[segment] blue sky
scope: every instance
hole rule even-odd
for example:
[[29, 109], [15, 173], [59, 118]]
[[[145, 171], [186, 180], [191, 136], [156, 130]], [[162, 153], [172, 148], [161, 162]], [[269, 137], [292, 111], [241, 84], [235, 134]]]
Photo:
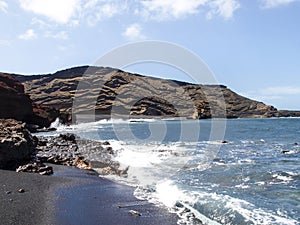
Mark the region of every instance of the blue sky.
[[[300, 0], [294, 0], [142, 0], [43, 0], [0, 0], [0, 58], [1, 62], [0, 71], [25, 74], [37, 74], [54, 72], [58, 70], [74, 66], [92, 64], [101, 56], [118, 46], [136, 41], [149, 40], [157, 40], [175, 43], [192, 51], [200, 57], [213, 71], [219, 83], [226, 85], [235, 91], [246, 96], [275, 106], [280, 109], [300, 109]], [[148, 64], [127, 68], [129, 71], [182, 80], [188, 80], [185, 76], [171, 69]]]

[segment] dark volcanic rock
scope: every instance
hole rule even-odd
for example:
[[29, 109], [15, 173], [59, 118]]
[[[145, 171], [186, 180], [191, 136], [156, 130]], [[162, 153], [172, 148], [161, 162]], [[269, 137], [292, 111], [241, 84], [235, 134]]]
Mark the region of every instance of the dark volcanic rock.
[[30, 133], [25, 127], [24, 123], [11, 119], [4, 120], [0, 118], [0, 169], [10, 169], [14, 168], [23, 163], [31, 158], [31, 156], [35, 150], [36, 145], [37, 141]]
[[295, 111], [283, 110], [279, 110], [279, 116], [282, 117], [300, 117], [300, 111]]
[[[54, 107], [60, 110], [62, 121], [70, 123], [73, 103], [74, 98], [79, 100], [77, 105], [73, 109], [76, 113], [83, 114], [96, 114], [97, 118], [106, 118], [112, 116], [137, 116], [182, 117], [198, 119], [204, 119], [214, 117], [241, 118], [252, 118], [275, 117], [280, 116], [277, 109], [260, 102], [246, 98], [232, 91], [225, 86], [221, 85], [204, 85], [147, 77], [136, 74], [129, 73], [116, 69], [100, 67], [93, 67], [83, 66], [60, 71], [53, 74], [33, 76], [29, 76], [15, 75], [15, 77], [23, 83], [27, 92], [35, 102]], [[94, 104], [89, 104], [89, 101], [95, 101]], [[79, 81], [81, 85], [78, 89]]]
[[0, 113], [0, 118], [9, 119], [14, 119], [22, 121], [31, 124], [35, 124], [41, 127], [49, 127], [52, 122], [59, 116], [59, 111], [52, 108], [48, 106], [41, 105], [33, 102], [28, 95], [24, 93], [24, 86], [17, 80], [11, 75], [0, 73], [0, 104], [1, 108]]
[[26, 117], [30, 117], [33, 113], [32, 108], [32, 102], [28, 95], [25, 95], [23, 85], [19, 82], [13, 77], [9, 75], [0, 73], [0, 103], [1, 107], [0, 114], [0, 118], [15, 118], [13, 119], [24, 121]]
[[17, 172], [25, 172], [34, 173], [38, 173], [42, 175], [52, 175], [53, 173], [53, 168], [50, 166], [45, 165], [41, 163], [33, 162], [35, 163], [31, 163], [21, 166], [19, 166], [16, 171]]
[[[62, 134], [55, 137], [39, 137], [37, 149], [37, 153], [33, 163], [47, 163], [63, 165], [70, 166], [75, 166], [81, 169], [90, 170], [94, 169], [101, 174], [105, 175], [112, 174], [121, 176], [126, 177], [127, 175], [128, 167], [124, 169], [120, 169], [120, 164], [114, 160], [114, 156], [115, 152], [111, 147], [106, 147], [111, 143], [83, 139], [73, 134]], [[38, 171], [38, 169], [34, 167], [32, 167], [32, 163], [28, 165], [19, 169], [25, 168], [25, 172], [29, 165], [29, 171], [33, 168], [33, 171]]]

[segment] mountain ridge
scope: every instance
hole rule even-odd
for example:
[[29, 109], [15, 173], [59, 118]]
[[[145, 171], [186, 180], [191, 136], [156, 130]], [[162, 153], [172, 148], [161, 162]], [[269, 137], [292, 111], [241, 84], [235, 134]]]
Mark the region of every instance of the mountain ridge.
[[[188, 118], [199, 119], [203, 119], [215, 117], [240, 118], [262, 118], [277, 117], [300, 116], [300, 112], [296, 111], [277, 110], [276, 108], [240, 95], [234, 92], [224, 85], [210, 85], [196, 84], [180, 81], [145, 76], [138, 74], [129, 73], [115, 68], [87, 66], [79, 66], [58, 71], [52, 74], [38, 75], [23, 75], [13, 74], [14, 77], [23, 83], [27, 94], [37, 103], [54, 107], [60, 111], [64, 122], [70, 122], [74, 98], [81, 99], [82, 104], [75, 107], [77, 112], [98, 115], [99, 117], [112, 115], [113, 111], [117, 111], [117, 115], [175, 117], [182, 116]], [[96, 98], [95, 104], [86, 104], [91, 98]], [[78, 84], [87, 86], [78, 90]], [[223, 112], [222, 104], [225, 105], [225, 112]]]

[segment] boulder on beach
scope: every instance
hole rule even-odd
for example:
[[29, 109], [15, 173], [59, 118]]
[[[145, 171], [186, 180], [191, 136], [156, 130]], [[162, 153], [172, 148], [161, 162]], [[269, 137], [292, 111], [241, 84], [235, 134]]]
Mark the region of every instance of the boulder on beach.
[[26, 128], [24, 123], [11, 119], [0, 119], [0, 169], [11, 169], [15, 168], [30, 159], [34, 151], [37, 144], [37, 139], [33, 137], [30, 133]]

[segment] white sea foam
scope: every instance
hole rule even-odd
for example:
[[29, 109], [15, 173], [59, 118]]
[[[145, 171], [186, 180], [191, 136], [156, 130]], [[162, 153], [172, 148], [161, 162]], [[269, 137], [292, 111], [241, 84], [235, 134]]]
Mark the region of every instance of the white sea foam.
[[51, 123], [50, 128], [56, 128], [60, 126], [60, 124], [61, 126], [60, 121], [58, 117], [54, 122]]
[[150, 185], [157, 182], [157, 181], [165, 179], [171, 176], [184, 167], [189, 160], [193, 157], [187, 154], [191, 143], [186, 146], [181, 143], [173, 143], [168, 145], [159, 143], [143, 143], [136, 144], [126, 142], [116, 141], [110, 141], [112, 148], [115, 150], [116, 154], [115, 160], [120, 162], [122, 169], [129, 166], [128, 175], [128, 180], [133, 181], [140, 185]]
[[[249, 223], [258, 225], [261, 224], [278, 224], [295, 225], [299, 223], [296, 220], [289, 218], [285, 215], [259, 208], [253, 204], [241, 199], [230, 197], [232, 196], [213, 193], [203, 192], [198, 191], [198, 192], [193, 191], [191, 192], [182, 190], [170, 180], [165, 181], [157, 184], [154, 192], [149, 192], [143, 195], [143, 188], [135, 192], [136, 196], [141, 198], [145, 198], [151, 202], [158, 204], [161, 203], [170, 208], [175, 207], [176, 203], [178, 202], [186, 208], [189, 209], [189, 214], [193, 214], [194, 217], [199, 219], [205, 224], [211, 225], [222, 224], [235, 224], [239, 221], [230, 221], [233, 219], [239, 214], [245, 219], [240, 223]], [[205, 207], [214, 209], [210, 215], [204, 215], [192, 206], [199, 204]], [[177, 212], [181, 218], [181, 224], [194, 224], [187, 219], [192, 215], [186, 217], [182, 214], [183, 210], [177, 210]], [[241, 188], [246, 188], [246, 186], [241, 185]]]
[[275, 174], [273, 175], [272, 176], [272, 177], [280, 181], [280, 183], [288, 183], [294, 179], [290, 176], [286, 176], [279, 174]]

